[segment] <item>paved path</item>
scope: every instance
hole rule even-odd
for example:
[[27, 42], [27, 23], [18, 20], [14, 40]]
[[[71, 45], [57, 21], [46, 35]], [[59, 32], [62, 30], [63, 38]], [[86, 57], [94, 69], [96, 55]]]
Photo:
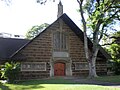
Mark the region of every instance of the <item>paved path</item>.
[[120, 88], [120, 84], [116, 83], [104, 82], [92, 80], [82, 79], [75, 79], [72, 81], [77, 82], [83, 84], [87, 84], [96, 85], [109, 86], [116, 87]]
[[119, 88], [120, 88], [120, 83], [116, 83], [104, 82], [94, 80], [82, 78], [78, 78], [70, 77], [63, 77], [66, 79], [71, 80], [78, 83], [83, 84], [97, 85], [108, 86]]

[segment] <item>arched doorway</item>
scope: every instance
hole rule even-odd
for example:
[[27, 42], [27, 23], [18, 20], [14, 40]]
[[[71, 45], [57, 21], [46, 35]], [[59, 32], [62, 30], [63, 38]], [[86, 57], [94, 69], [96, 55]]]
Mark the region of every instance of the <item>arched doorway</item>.
[[55, 63], [54, 66], [54, 76], [65, 76], [65, 63], [62, 63], [58, 62], [60, 63]]

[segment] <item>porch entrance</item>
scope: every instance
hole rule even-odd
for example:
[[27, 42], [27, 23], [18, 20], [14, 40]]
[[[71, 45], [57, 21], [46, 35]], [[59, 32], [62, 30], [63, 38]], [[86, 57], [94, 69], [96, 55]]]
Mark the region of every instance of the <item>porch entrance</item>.
[[65, 63], [55, 63], [54, 66], [54, 76], [65, 76]]

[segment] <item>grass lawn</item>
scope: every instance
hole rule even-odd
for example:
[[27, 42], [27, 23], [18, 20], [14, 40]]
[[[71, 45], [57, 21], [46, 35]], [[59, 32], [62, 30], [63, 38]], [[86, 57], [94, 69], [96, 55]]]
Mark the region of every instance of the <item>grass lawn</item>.
[[95, 78], [95, 80], [105, 82], [116, 83], [120, 83], [120, 75], [118, 76], [109, 76], [99, 77]]
[[22, 81], [16, 84], [0, 84], [0, 90], [120, 90], [120, 88], [116, 88], [105, 86], [97, 85], [81, 84], [73, 82], [69, 80], [65, 80], [61, 78], [57, 78], [59, 79], [52, 79], [40, 80], [36, 80]]

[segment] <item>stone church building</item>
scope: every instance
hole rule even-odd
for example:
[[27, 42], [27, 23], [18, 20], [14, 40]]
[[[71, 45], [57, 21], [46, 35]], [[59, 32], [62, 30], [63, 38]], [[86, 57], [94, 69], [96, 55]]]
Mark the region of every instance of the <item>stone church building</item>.
[[[76, 77], [77, 76], [81, 77], [83, 76], [87, 76], [89, 71], [88, 72], [88, 68], [89, 70], [87, 62], [85, 58], [84, 45], [83, 37], [83, 33], [78, 27], [66, 14], [62, 14], [60, 11], [61, 15], [58, 14], [58, 19], [50, 25], [43, 31], [41, 33], [31, 40], [22, 40], [10, 39], [5, 42], [9, 41], [9, 45], [4, 43], [6, 39], [0, 38], [0, 42], [5, 44], [2, 46], [0, 46], [0, 50], [2, 50], [5, 52], [0, 52], [1, 53], [0, 57], [0, 63], [5, 62], [8, 60], [13, 60], [21, 63], [20, 79], [37, 79], [50, 77], [59, 76], [72, 76]], [[97, 56], [96, 66], [97, 74], [100, 75], [106, 75], [107, 73], [107, 66], [106, 62], [109, 57], [110, 59], [110, 57], [107, 53], [101, 46]], [[92, 43], [90, 39], [88, 37], [89, 50], [91, 53], [92, 47]], [[8, 47], [4, 48], [2, 48], [6, 46]], [[5, 56], [2, 59], [1, 57]], [[11, 40], [11, 44], [10, 42]]]

